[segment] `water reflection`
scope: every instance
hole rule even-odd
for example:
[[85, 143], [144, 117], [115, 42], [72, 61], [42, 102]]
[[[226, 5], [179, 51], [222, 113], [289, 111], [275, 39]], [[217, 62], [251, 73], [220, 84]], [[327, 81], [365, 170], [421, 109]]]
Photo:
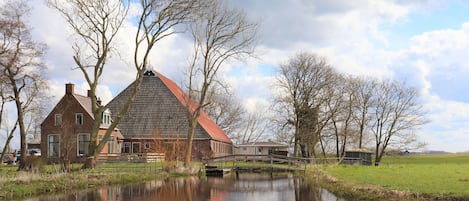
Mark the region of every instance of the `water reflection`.
[[88, 201], [92, 200], [97, 201], [125, 201], [129, 200], [142, 201], [152, 201], [156, 200], [173, 201], [251, 201], [249, 200], [261, 201], [345, 201], [336, 197], [325, 189], [319, 188], [313, 184], [304, 180], [303, 178], [290, 175], [275, 176], [259, 174], [239, 174], [238, 176], [234, 175], [222, 178], [214, 177], [209, 177], [205, 179], [201, 179], [197, 177], [183, 178], [171, 178], [163, 180], [158, 180], [134, 185], [119, 187], [110, 187], [89, 191], [71, 193], [64, 195], [59, 195], [29, 199], [28, 201]]

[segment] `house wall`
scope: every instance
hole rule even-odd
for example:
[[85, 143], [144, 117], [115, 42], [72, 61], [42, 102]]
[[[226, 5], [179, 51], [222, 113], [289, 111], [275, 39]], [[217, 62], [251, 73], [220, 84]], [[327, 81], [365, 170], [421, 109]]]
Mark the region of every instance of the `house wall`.
[[[73, 91], [73, 85], [67, 84], [66, 89], [66, 93], [64, 96], [44, 120], [41, 126], [41, 142], [40, 146], [41, 150], [41, 156], [43, 160], [52, 163], [59, 163], [64, 159], [68, 159], [72, 163], [83, 162], [86, 158], [83, 156], [79, 156], [77, 147], [78, 145], [78, 134], [91, 134], [91, 131], [93, 123], [93, 117], [86, 111], [84, 107], [76, 98]], [[48, 138], [52, 135], [59, 135], [59, 152], [57, 156], [50, 156], [51, 149]], [[116, 139], [114, 142], [115, 152], [120, 152], [120, 145], [117, 140], [118, 132], [114, 130], [112, 134]], [[61, 125], [56, 125], [55, 120], [55, 114], [62, 114], [62, 121]], [[82, 125], [76, 125], [76, 113], [82, 113]], [[106, 144], [101, 153], [108, 153], [109, 145]], [[97, 133], [103, 135], [106, 130], [102, 129]], [[86, 98], [82, 96], [79, 98]]]
[[[111, 138], [112, 137], [115, 139], [112, 141], [108, 140], [101, 151], [100, 154], [118, 154], [121, 153], [122, 139], [118, 139], [118, 133], [115, 129], [111, 134]], [[106, 132], [106, 129], [100, 129], [98, 133], [98, 136], [97, 143], [99, 143], [102, 136], [104, 136]], [[113, 148], [112, 153], [108, 152], [110, 151], [110, 143], [114, 144], [113, 145]]]
[[[183, 160], [187, 145], [185, 139], [125, 139], [122, 146], [122, 153], [165, 153], [166, 160]], [[209, 157], [224, 156], [232, 154], [232, 145], [227, 143], [217, 141], [209, 140], [194, 140], [192, 150], [192, 160], [199, 161], [205, 158]], [[135, 149], [134, 146], [140, 147], [140, 149]], [[140, 152], [133, 152], [138, 150]]]
[[[82, 161], [77, 158], [77, 133], [90, 133], [93, 121], [86, 111], [72, 95], [67, 94], [62, 99], [45, 119], [41, 126], [41, 148], [42, 152], [41, 157], [52, 163], [58, 163], [61, 157], [67, 156], [72, 162], [77, 162]], [[59, 135], [60, 147], [59, 157], [49, 157], [48, 138], [51, 135]], [[76, 113], [80, 113], [83, 114], [83, 125], [78, 125], [75, 124]], [[62, 125], [55, 125], [55, 114], [62, 114]]]
[[286, 147], [277, 147], [259, 146], [240, 146], [235, 149], [235, 154], [246, 155], [267, 155], [271, 153], [273, 151], [286, 151], [289, 149]]

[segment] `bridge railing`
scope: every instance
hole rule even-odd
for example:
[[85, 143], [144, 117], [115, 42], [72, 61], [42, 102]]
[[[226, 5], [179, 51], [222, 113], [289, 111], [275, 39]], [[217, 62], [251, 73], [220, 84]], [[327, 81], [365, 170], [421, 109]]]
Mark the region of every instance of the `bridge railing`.
[[313, 158], [291, 157], [286, 156], [270, 154], [271, 155], [232, 155], [217, 157], [209, 158], [204, 160], [205, 164], [210, 166], [225, 167], [236, 167], [240, 165], [240, 162], [261, 162], [266, 164], [270, 164], [271, 167], [278, 165], [282, 165], [284, 168], [286, 164], [288, 168], [293, 169], [306, 169], [308, 165], [329, 164], [338, 164], [340, 160], [337, 158]]

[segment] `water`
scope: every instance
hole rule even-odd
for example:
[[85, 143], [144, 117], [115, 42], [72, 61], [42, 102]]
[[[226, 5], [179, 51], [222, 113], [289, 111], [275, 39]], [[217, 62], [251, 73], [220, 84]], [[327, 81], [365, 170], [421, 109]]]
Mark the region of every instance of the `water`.
[[338, 198], [326, 190], [318, 187], [313, 184], [308, 182], [301, 177], [290, 175], [275, 176], [260, 174], [239, 174], [239, 176], [232, 175], [224, 178], [216, 177], [210, 177], [202, 179], [197, 177], [181, 178], [170, 178], [162, 180], [157, 180], [128, 186], [114, 187], [109, 187], [98, 189], [71, 193], [63, 195], [58, 195], [28, 199], [28, 201], [67, 201], [71, 200], [76, 201], [125, 201], [129, 200], [138, 201], [221, 201], [324, 201], [346, 201], [343, 199]]

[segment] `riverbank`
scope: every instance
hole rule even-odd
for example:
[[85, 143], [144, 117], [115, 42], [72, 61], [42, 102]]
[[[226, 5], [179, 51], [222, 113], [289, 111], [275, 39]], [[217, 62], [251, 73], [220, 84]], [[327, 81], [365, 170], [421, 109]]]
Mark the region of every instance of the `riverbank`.
[[16, 171], [18, 166], [8, 165], [0, 165], [0, 200], [19, 200], [34, 196], [57, 193], [82, 190], [104, 186], [123, 185], [136, 183], [170, 177], [185, 176], [191, 174], [183, 171], [165, 171], [167, 165], [162, 163], [105, 163], [94, 169], [80, 170], [81, 164], [76, 164], [72, 166], [73, 171], [69, 173], [64, 173], [60, 171], [58, 166], [53, 166], [49, 165], [44, 167], [42, 171], [36, 173]]
[[469, 183], [469, 155], [465, 154], [449, 154], [445, 155], [426, 155], [394, 156], [384, 158], [381, 166], [376, 167], [370, 166], [344, 166], [340, 165], [324, 166], [319, 167], [314, 171], [319, 182], [330, 191], [345, 198], [355, 200], [469, 200], [469, 191], [466, 190]]

